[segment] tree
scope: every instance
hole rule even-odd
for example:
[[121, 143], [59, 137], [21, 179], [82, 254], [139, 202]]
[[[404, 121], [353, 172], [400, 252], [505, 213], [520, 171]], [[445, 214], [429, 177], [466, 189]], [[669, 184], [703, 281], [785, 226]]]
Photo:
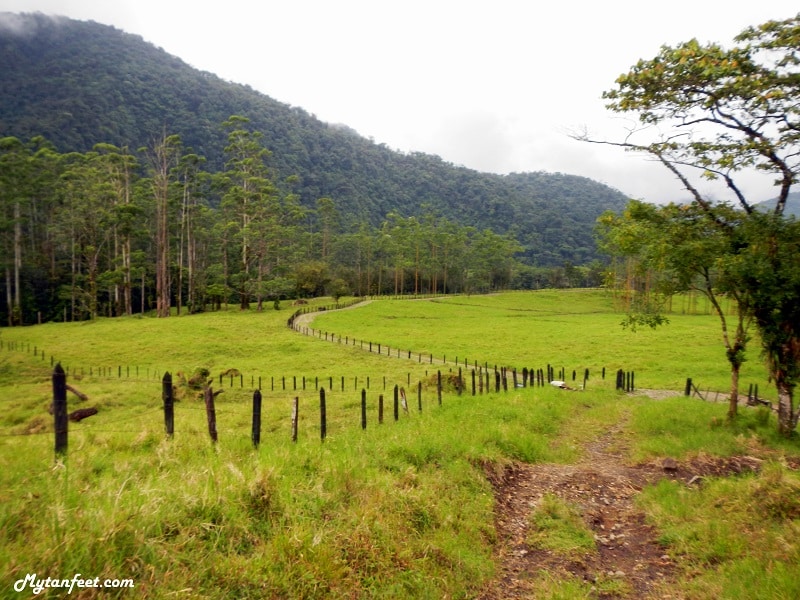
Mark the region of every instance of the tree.
[[8, 325], [18, 325], [22, 323], [21, 277], [22, 261], [23, 227], [22, 207], [29, 200], [30, 176], [29, 172], [31, 151], [18, 139], [14, 137], [0, 138], [0, 232], [4, 241], [0, 247], [0, 258], [5, 272], [6, 288], [6, 300], [8, 308]]
[[[797, 247], [797, 224], [783, 216], [787, 198], [800, 173], [800, 35], [800, 14], [794, 17], [746, 29], [736, 39], [732, 49], [714, 43], [703, 45], [694, 39], [674, 47], [664, 46], [653, 60], [641, 60], [617, 80], [617, 88], [605, 93], [610, 111], [637, 113], [643, 127], [630, 133], [624, 142], [596, 141], [586, 135], [578, 136], [586, 141], [616, 145], [652, 156], [679, 179], [696, 204], [699, 218], [728, 240], [726, 248], [729, 269], [727, 285], [737, 291], [739, 302], [756, 324], [772, 378], [779, 396], [778, 429], [787, 436], [796, 428], [798, 415], [793, 404], [793, 392], [798, 381], [800, 353], [800, 324], [796, 306], [800, 304], [796, 255], [790, 252]], [[753, 171], [773, 176], [778, 196], [771, 216], [759, 214], [740, 186], [742, 174]], [[740, 210], [734, 213], [700, 192], [692, 174], [724, 182]], [[655, 139], [636, 141], [640, 136], [656, 128], [669, 133]]]
[[[744, 361], [749, 329], [752, 319], [742, 301], [737, 283], [738, 267], [730, 261], [734, 253], [725, 234], [702, 217], [702, 209], [696, 204], [658, 207], [638, 201], [631, 201], [622, 215], [606, 214], [598, 220], [598, 235], [601, 247], [610, 254], [628, 258], [625, 274], [614, 287], [623, 287], [627, 297], [628, 313], [623, 325], [634, 330], [639, 326], [656, 327], [668, 321], [663, 315], [664, 307], [676, 293], [697, 291], [706, 296], [720, 321], [723, 343], [731, 371], [731, 390], [729, 398], [728, 418], [733, 419], [737, 415], [739, 374]], [[735, 310], [733, 317], [724, 310], [724, 295], [733, 300]], [[631, 285], [631, 275], [645, 285]], [[732, 220], [735, 215], [729, 214], [727, 219]]]
[[111, 278], [114, 280], [113, 293], [113, 302], [116, 314], [132, 315], [133, 311], [132, 300], [132, 241], [135, 224], [139, 215], [138, 207], [132, 202], [133, 173], [137, 165], [135, 157], [128, 153], [127, 147], [121, 149], [109, 144], [97, 144], [94, 149], [96, 153], [100, 172], [113, 191], [113, 215], [112, 234], [113, 270], [120, 275]]
[[168, 135], [165, 130], [160, 137], [152, 142], [149, 148], [141, 149], [145, 152], [151, 176], [152, 196], [154, 201], [155, 233], [156, 301], [156, 313], [159, 318], [170, 317], [172, 299], [171, 259], [172, 259], [171, 243], [174, 206], [173, 190], [176, 179], [175, 170], [180, 163], [182, 148], [181, 138], [178, 134]]
[[[275, 188], [269, 178], [265, 161], [271, 153], [261, 145], [262, 133], [248, 130], [249, 119], [234, 115], [222, 124], [229, 131], [225, 152], [228, 157], [222, 179], [224, 192], [221, 207], [229, 216], [227, 223], [238, 246], [240, 261], [240, 269], [237, 275], [241, 309], [249, 308], [253, 264], [260, 265], [264, 259], [265, 245], [264, 230], [268, 221], [276, 218], [275, 201], [277, 197]], [[259, 267], [258, 276], [259, 281], [263, 270]]]

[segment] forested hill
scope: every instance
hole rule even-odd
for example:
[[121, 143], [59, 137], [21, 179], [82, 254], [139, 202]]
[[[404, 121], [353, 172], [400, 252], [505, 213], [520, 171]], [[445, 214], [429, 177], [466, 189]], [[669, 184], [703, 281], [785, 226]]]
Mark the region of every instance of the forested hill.
[[221, 170], [226, 133], [220, 124], [233, 114], [248, 117], [254, 129], [263, 133], [264, 144], [272, 153], [270, 163], [278, 183], [293, 175], [299, 175], [301, 202], [312, 208], [321, 197], [331, 197], [347, 225], [365, 221], [377, 226], [391, 210], [407, 217], [432, 212], [459, 223], [502, 233], [511, 230], [525, 248], [524, 261], [540, 265], [582, 264], [595, 257], [592, 227], [597, 216], [607, 209], [620, 210], [628, 199], [618, 191], [584, 177], [539, 172], [504, 176], [481, 173], [444, 162], [439, 157], [418, 153], [404, 154], [372, 142], [346, 127], [326, 124], [303, 109], [283, 104], [246, 86], [235, 84], [198, 70], [138, 37], [105, 25], [44, 16], [0, 13], [0, 136], [13, 136], [26, 140], [41, 134], [61, 151], [87, 151], [97, 143], [108, 143], [134, 151], [151, 143], [163, 133], [180, 135], [184, 146], [207, 158], [209, 170]]

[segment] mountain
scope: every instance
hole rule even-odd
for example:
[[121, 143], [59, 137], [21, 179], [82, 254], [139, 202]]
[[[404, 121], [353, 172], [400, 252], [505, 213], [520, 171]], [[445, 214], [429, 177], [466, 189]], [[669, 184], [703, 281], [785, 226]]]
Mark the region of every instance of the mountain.
[[207, 158], [209, 170], [221, 170], [226, 134], [220, 124], [233, 114], [248, 117], [253, 128], [263, 133], [263, 143], [272, 153], [270, 164], [279, 183], [296, 174], [302, 203], [313, 208], [320, 197], [331, 197], [346, 226], [365, 221], [377, 226], [391, 210], [407, 216], [433, 212], [456, 222], [501, 233], [512, 232], [525, 248], [523, 260], [538, 265], [582, 264], [596, 257], [593, 229], [596, 217], [607, 210], [620, 211], [629, 198], [616, 190], [585, 177], [540, 172], [504, 175], [482, 173], [447, 163], [439, 157], [421, 153], [401, 153], [366, 139], [346, 126], [324, 123], [304, 109], [283, 104], [249, 87], [223, 80], [209, 72], [202, 72], [136, 36], [105, 25], [37, 14], [0, 13], [0, 63], [4, 65], [0, 82], [0, 136], [14, 136], [24, 140], [41, 134], [61, 151], [87, 151], [100, 142], [137, 150], [163, 134], [180, 134], [185, 147]]
[[[800, 192], [793, 192], [789, 193], [784, 211], [784, 216], [794, 216], [800, 219]], [[757, 209], [765, 211], [773, 211], [777, 201], [777, 197], [769, 200], [756, 204]]]

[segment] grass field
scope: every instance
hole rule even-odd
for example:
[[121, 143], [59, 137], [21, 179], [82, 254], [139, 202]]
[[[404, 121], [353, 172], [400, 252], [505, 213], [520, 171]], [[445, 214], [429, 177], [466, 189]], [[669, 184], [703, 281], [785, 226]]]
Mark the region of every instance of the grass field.
[[[284, 326], [291, 310], [245, 313], [235, 310], [169, 319], [136, 318], [3, 329], [0, 334], [0, 598], [32, 597], [31, 591], [15, 592], [14, 583], [35, 572], [39, 578], [132, 579], [135, 590], [75, 588], [71, 598], [473, 598], [495, 574], [494, 496], [484, 471], [515, 461], [569, 463], [579, 458], [582, 446], [627, 414], [630, 462], [670, 457], [749, 454], [765, 457], [769, 466], [761, 474], [713, 481], [696, 493], [668, 483], [644, 491], [641, 504], [661, 534], [665, 553], [681, 554], [685, 571], [673, 590], [681, 598], [794, 598], [799, 594], [793, 571], [800, 560], [800, 479], [785, 461], [800, 454], [798, 441], [777, 439], [774, 418], [763, 410], [745, 409], [735, 423], [724, 424], [725, 405], [680, 397], [659, 401], [614, 391], [612, 378], [600, 379], [600, 368], [636, 370], [638, 387], [680, 389], [689, 375], [703, 388], [727, 389], [727, 374], [716, 320], [708, 315], [671, 315], [671, 324], [660, 331], [624, 332], [602, 293], [574, 291], [445, 298], [430, 301], [376, 301], [351, 310], [319, 313], [312, 326], [337, 334], [333, 341], [301, 335]], [[471, 395], [446, 392], [439, 406], [433, 384], [436, 371], [455, 369], [438, 358], [540, 369], [547, 364], [592, 372], [586, 391], [572, 394], [547, 386]], [[202, 400], [187, 390], [176, 405], [175, 437], [166, 439], [161, 404], [161, 376], [166, 372], [191, 374], [200, 367], [209, 369], [216, 390], [223, 370], [238, 369], [240, 380], [225, 378], [217, 402], [218, 444], [209, 441]], [[98, 415], [71, 425], [67, 458], [54, 461], [50, 390], [51, 358], [69, 369], [69, 382], [90, 398], [69, 406], [98, 406]], [[434, 355], [435, 364], [371, 353], [337, 340], [339, 335]], [[264, 396], [262, 443], [256, 450], [250, 442], [250, 400], [259, 376]], [[556, 578], [549, 598], [596, 598], [591, 588]], [[768, 396], [764, 373], [754, 349], [743, 382], [757, 382]], [[318, 385], [327, 389], [328, 436], [320, 442]], [[393, 386], [406, 386], [410, 411], [392, 415]], [[299, 441], [290, 441], [291, 402], [300, 397]], [[361, 390], [368, 380], [368, 426], [361, 430]], [[377, 401], [384, 394], [384, 424], [377, 423]], [[61, 598], [64, 590], [50, 588], [37, 597]], [[423, 411], [418, 410], [416, 390], [423, 381]]]
[[[510, 293], [498, 295], [445, 297], [431, 301], [394, 301], [374, 302], [357, 310], [320, 314], [314, 321], [314, 327], [361, 339], [368, 339], [450, 360], [466, 358], [470, 363], [542, 368], [547, 364], [581, 373], [587, 367], [595, 376], [605, 367], [607, 372], [622, 369], [635, 372], [638, 387], [683, 390], [689, 376], [703, 390], [730, 391], [730, 375], [722, 343], [719, 318], [706, 314], [668, 314], [670, 323], [656, 330], [644, 328], [634, 332], [621, 328], [622, 315], [612, 310], [612, 299], [607, 293], [597, 290], [545, 291], [531, 293]], [[768, 392], [768, 386], [756, 339], [752, 343], [741, 377], [742, 385], [759, 384], [759, 389]]]

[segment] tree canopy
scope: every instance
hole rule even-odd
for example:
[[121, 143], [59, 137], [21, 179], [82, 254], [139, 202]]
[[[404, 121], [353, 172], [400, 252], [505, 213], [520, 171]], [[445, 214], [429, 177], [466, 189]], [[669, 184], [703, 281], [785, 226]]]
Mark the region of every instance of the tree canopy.
[[[794, 17], [745, 29], [731, 48], [691, 40], [673, 47], [665, 46], [652, 60], [641, 60], [617, 79], [617, 87], [603, 94], [611, 111], [636, 113], [642, 126], [621, 142], [599, 141], [584, 137], [587, 141], [613, 144], [654, 157], [681, 181], [694, 203], [682, 212], [664, 208], [661, 217], [679, 221], [686, 232], [705, 226], [712, 237], [700, 240], [705, 245], [710, 238], [720, 240], [709, 263], [706, 252], [691, 245], [691, 235], [660, 246], [661, 254], [675, 264], [711, 266], [719, 280], [711, 282], [711, 289], [734, 294], [744, 317], [753, 319], [760, 335], [762, 349], [779, 393], [779, 429], [788, 436], [796, 427], [798, 415], [792, 397], [800, 376], [800, 263], [797, 259], [800, 246], [800, 232], [797, 221], [784, 215], [787, 201], [800, 171], [800, 14]], [[775, 207], [769, 214], [754, 210], [754, 202], [744, 194], [739, 177], [754, 171], [770, 175], [777, 190]], [[698, 171], [704, 178], [723, 180], [735, 200], [729, 205], [719, 203], [701, 192], [694, 176]], [[655, 139], [637, 143], [637, 136], [654, 128], [663, 133]]]
[[376, 228], [393, 211], [407, 218], [430, 212], [460, 225], [492, 230], [501, 236], [511, 232], [523, 247], [520, 258], [533, 267], [561, 267], [566, 261], [579, 266], [599, 258], [591, 231], [595, 219], [607, 209], [621, 210], [627, 199], [620, 191], [578, 175], [538, 172], [504, 175], [482, 173], [449, 163], [436, 156], [415, 152], [403, 153], [365, 138], [346, 126], [322, 122], [304, 109], [284, 104], [252, 89], [197, 70], [138, 37], [97, 23], [51, 18], [40, 14], [18, 17], [19, 30], [0, 28], [0, 62], [4, 66], [0, 84], [0, 135], [26, 140], [43, 135], [60, 152], [89, 152], [100, 142], [131, 149], [146, 147], [165, 132], [179, 136], [186, 151], [204, 158], [208, 172], [225, 170], [228, 131], [219, 126], [233, 114], [248, 118], [252, 130], [262, 134], [261, 145], [271, 153], [269, 162], [270, 180], [281, 193], [292, 193], [303, 207], [313, 211], [319, 198], [333, 198], [344, 227], [357, 226], [363, 221]]

